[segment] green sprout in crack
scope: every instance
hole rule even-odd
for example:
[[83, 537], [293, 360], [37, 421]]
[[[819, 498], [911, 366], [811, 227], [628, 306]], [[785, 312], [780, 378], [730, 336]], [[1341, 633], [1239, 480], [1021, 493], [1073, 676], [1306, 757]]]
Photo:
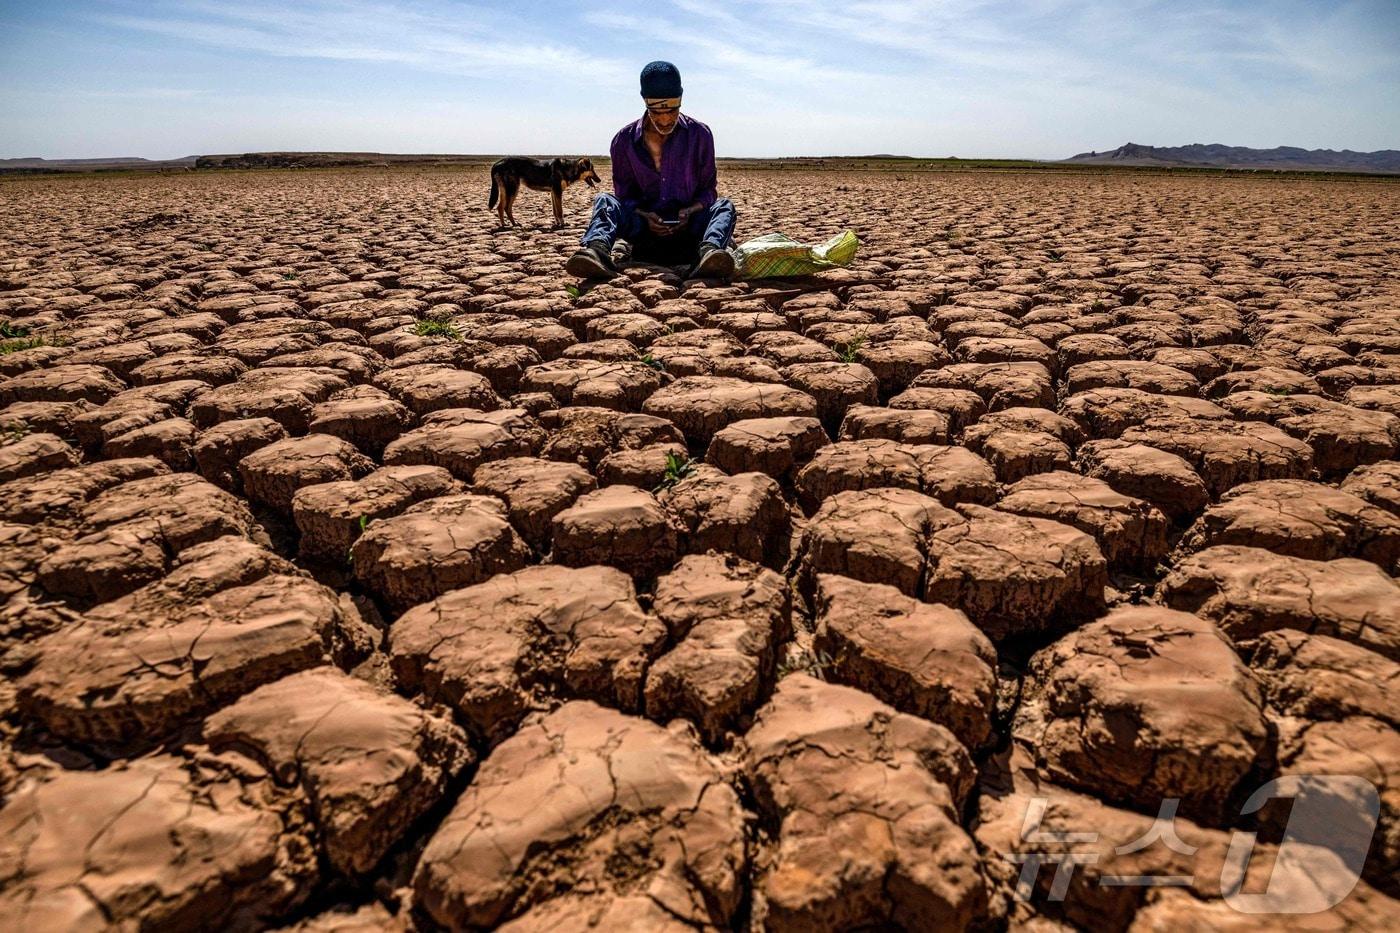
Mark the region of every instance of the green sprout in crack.
[[416, 322], [413, 327], [413, 333], [419, 336], [430, 337], [444, 337], [456, 341], [462, 340], [462, 335], [455, 325], [447, 321], [424, 319]]
[[836, 350], [842, 363], [857, 363], [859, 352], [868, 340], [868, 333], [861, 329], [850, 340], [836, 345]]
[[673, 453], [668, 453], [666, 459], [666, 465], [661, 483], [652, 492], [657, 493], [674, 486], [695, 472], [696, 462], [691, 458]]
[[24, 350], [52, 345], [45, 337], [34, 336], [32, 337], [22, 337], [0, 340], [0, 356]]
[[13, 421], [0, 424], [0, 444], [9, 444], [17, 442], [31, 433], [31, 427], [24, 421]]
[[[364, 534], [367, 528], [375, 519], [363, 514], [358, 517], [357, 523], [358, 531], [360, 535]], [[347, 563], [353, 565], [354, 561], [353, 552], [353, 547], [347, 551]]]
[[565, 291], [571, 299], [577, 300], [581, 295], [581, 289], [576, 285], [570, 284], [565, 286]]
[[17, 325], [8, 321], [0, 322], [0, 338], [6, 339], [27, 337], [30, 333], [29, 328], [21, 325]]
[[637, 361], [655, 370], [665, 372], [665, 366], [663, 362], [655, 358], [652, 353], [648, 352], [637, 356]]

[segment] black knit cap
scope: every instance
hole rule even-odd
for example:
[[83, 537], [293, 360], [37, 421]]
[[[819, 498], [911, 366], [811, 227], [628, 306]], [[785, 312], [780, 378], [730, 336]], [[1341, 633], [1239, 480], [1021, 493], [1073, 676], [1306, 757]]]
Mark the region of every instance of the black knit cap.
[[682, 86], [679, 71], [673, 64], [663, 61], [654, 61], [647, 64], [643, 69], [640, 76], [641, 96], [645, 98], [674, 98], [682, 96]]

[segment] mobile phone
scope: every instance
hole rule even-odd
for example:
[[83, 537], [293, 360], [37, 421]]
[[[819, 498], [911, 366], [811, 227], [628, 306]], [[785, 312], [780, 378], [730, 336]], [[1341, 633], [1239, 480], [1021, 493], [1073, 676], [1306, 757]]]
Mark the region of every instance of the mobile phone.
[[660, 222], [664, 225], [668, 226], [672, 226], [679, 225], [682, 221], [679, 219], [670, 220], [666, 219], [662, 219]]

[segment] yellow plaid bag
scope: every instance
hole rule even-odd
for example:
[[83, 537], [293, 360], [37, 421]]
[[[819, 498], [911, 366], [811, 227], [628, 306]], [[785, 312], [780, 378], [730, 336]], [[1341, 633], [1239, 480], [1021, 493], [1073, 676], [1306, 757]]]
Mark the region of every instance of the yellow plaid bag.
[[853, 259], [861, 242], [853, 231], [846, 230], [823, 243], [816, 245], [802, 244], [780, 233], [767, 234], [747, 241], [734, 249], [736, 270], [735, 277], [746, 279], [807, 275], [828, 268], [848, 265]]

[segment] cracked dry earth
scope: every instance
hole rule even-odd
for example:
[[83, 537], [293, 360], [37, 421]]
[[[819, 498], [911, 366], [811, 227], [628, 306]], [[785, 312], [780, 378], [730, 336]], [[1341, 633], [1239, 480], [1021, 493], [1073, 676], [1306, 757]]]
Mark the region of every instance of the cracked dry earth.
[[[1374, 183], [1071, 175], [724, 172], [744, 238], [774, 229], [812, 239], [851, 225], [865, 240], [854, 266], [805, 280], [724, 284], [642, 266], [573, 294], [561, 271], [585, 215], [575, 195], [566, 231], [546, 231], [544, 202], [521, 201], [522, 229], [491, 231], [484, 172], [402, 170], [12, 181], [0, 185], [0, 314], [9, 331], [0, 361], [0, 666], [0, 929], [476, 929], [1395, 929], [1400, 915], [1400, 253], [1400, 186]], [[1272, 778], [1354, 774], [1377, 788], [1380, 814], [1358, 883], [1344, 901], [1309, 917], [1237, 913], [1221, 868], [1238, 831], [1259, 834], [1248, 876], [1258, 882], [1282, 850], [1287, 800], [1244, 814], [1244, 799]], [[1058, 897], [1049, 866], [1018, 896], [1018, 875], [1036, 832], [1089, 834]], [[1166, 798], [1178, 800], [1175, 848], [1141, 843]], [[1112, 885], [1131, 875], [1186, 877], [1178, 886]]]

